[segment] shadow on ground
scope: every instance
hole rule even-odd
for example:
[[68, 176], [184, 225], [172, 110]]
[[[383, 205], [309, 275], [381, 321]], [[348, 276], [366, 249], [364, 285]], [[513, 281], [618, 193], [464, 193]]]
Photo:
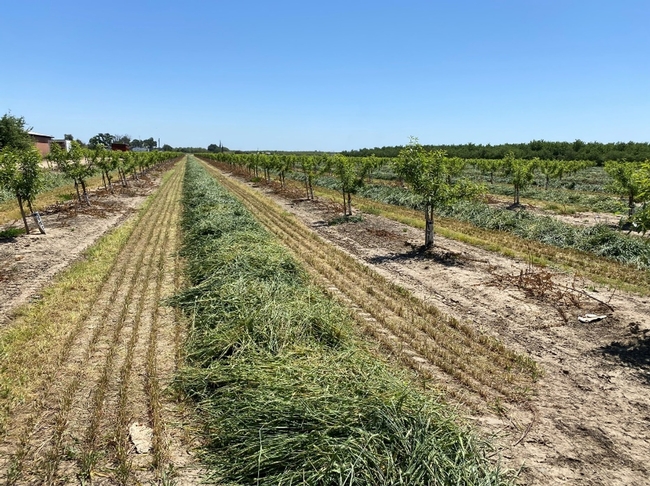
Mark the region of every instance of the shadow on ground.
[[409, 260], [431, 261], [437, 263], [447, 266], [462, 266], [466, 264], [467, 260], [462, 254], [446, 251], [426, 250], [421, 247], [416, 247], [411, 250], [403, 253], [392, 253], [388, 255], [381, 255], [370, 258], [366, 261], [373, 264], [380, 264], [394, 261], [401, 262]]
[[615, 341], [610, 344], [599, 349], [605, 354], [614, 357], [622, 363], [637, 369], [643, 376], [648, 384], [650, 384], [650, 335], [646, 334], [644, 336], [632, 338], [629, 342], [621, 342]]

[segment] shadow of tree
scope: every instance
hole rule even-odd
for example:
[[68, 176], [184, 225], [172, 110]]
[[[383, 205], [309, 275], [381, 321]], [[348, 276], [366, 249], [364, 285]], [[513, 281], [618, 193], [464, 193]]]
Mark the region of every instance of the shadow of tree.
[[424, 250], [423, 247], [416, 247], [409, 251], [402, 253], [397, 253], [386, 255], [381, 255], [370, 258], [367, 261], [374, 264], [379, 264], [392, 261], [401, 262], [409, 260], [431, 261], [437, 263], [447, 266], [464, 266], [467, 260], [461, 255], [457, 253], [441, 250]]
[[650, 336], [646, 335], [643, 337], [634, 338], [628, 342], [624, 343], [615, 341], [608, 345], [604, 346], [600, 349], [603, 353], [618, 358], [621, 362], [638, 369], [642, 374], [647, 382], [650, 383]]

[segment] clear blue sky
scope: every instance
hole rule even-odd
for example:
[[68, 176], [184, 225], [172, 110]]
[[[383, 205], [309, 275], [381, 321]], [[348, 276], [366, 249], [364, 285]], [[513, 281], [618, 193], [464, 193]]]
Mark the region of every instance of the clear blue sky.
[[99, 132], [127, 134], [134, 138], [153, 137], [173, 146], [205, 146], [220, 140], [231, 149], [325, 150], [331, 151], [407, 143], [410, 134], [430, 144], [527, 142], [533, 139], [601, 141], [650, 141], [650, 0], [596, 0], [316, 1], [120, 1], [108, 2], [0, 0], [0, 112], [23, 116], [34, 130], [60, 137], [67, 132], [85, 141]]

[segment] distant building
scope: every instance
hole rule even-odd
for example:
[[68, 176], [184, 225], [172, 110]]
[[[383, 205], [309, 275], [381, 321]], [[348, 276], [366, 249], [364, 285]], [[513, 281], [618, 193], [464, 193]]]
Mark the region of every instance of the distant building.
[[150, 150], [146, 147], [135, 147], [130, 150], [133, 152], [149, 152]]
[[47, 135], [42, 134], [35, 132], [28, 132], [29, 135], [42, 156], [48, 155], [50, 151], [50, 142], [54, 137]]
[[130, 150], [129, 145], [124, 143], [112, 143], [111, 146], [111, 150], [116, 151], [121, 151], [125, 152]]

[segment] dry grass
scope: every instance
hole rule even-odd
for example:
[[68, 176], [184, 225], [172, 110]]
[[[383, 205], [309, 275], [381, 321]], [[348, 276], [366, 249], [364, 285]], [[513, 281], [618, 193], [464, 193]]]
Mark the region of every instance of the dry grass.
[[[11, 330], [2, 336], [2, 342], [11, 359], [3, 368], [2, 381], [15, 399], [6, 402], [5, 411], [9, 413], [21, 397], [30, 397], [34, 404], [19, 429], [21, 440], [8, 466], [7, 479], [10, 483], [23, 477], [26, 461], [30, 461], [30, 474], [49, 482], [60, 482], [59, 465], [69, 452], [70, 423], [80, 419], [70, 415], [79, 390], [94, 372], [101, 375], [92, 392], [90, 415], [82, 451], [77, 457], [81, 478], [89, 479], [98, 460], [107, 455], [101, 432], [106, 393], [114, 367], [113, 362], [120, 354], [121, 333], [125, 320], [133, 317], [132, 301], [138, 285], [149, 281], [156, 271], [155, 282], [159, 282], [164, 252], [169, 250], [169, 243], [157, 244], [170, 235], [168, 224], [172, 219], [172, 214], [177, 213], [182, 170], [163, 176], [164, 187], [145, 203], [138, 218], [121, 227], [103, 239], [89, 251], [90, 260], [81, 262], [62, 275], [54, 286], [46, 290], [43, 298], [36, 306], [26, 307], [16, 320]], [[130, 344], [119, 374], [117, 420], [113, 423], [114, 433], [115, 476], [121, 484], [126, 484], [133, 478], [126, 453], [130, 447], [126, 433], [129, 415], [127, 403], [132, 363], [128, 358], [134, 346]], [[90, 369], [91, 359], [109, 331], [107, 327], [117, 304], [121, 309], [110, 340], [112, 344], [105, 357], [102, 370]], [[159, 299], [149, 299], [155, 309], [144, 308], [144, 299], [147, 292], [142, 292], [136, 308], [136, 328], [143, 312], [156, 313]], [[79, 346], [78, 337], [84, 330], [88, 336], [83, 349], [78, 351], [73, 363], [69, 363], [73, 345]], [[40, 452], [34, 448], [35, 433], [47, 429], [47, 436], [38, 438]], [[58, 382], [67, 380], [65, 367], [75, 370], [67, 384]], [[55, 409], [50, 418], [41, 418], [48, 409]], [[27, 340], [37, 344], [38, 348], [25, 346]], [[15, 383], [28, 384], [22, 390]], [[128, 244], [130, 248], [120, 255]]]

